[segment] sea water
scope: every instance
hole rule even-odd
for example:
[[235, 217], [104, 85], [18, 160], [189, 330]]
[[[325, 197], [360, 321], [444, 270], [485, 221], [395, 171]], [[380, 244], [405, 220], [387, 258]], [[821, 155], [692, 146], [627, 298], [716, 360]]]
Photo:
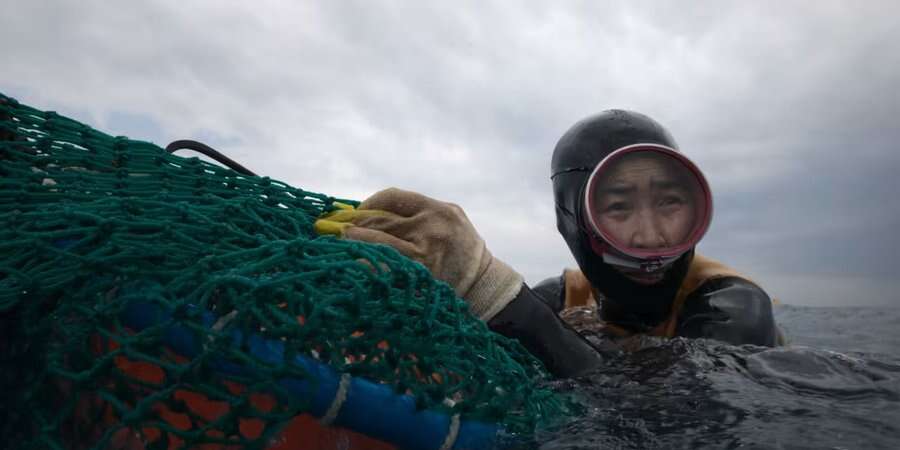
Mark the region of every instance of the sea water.
[[556, 449], [744, 448], [801, 449], [900, 449], [900, 308], [822, 308], [781, 305], [776, 307], [776, 319], [789, 341], [789, 346], [772, 349], [750, 346], [730, 346], [715, 341], [678, 339], [649, 341], [638, 352], [606, 354], [607, 363], [599, 370], [583, 378], [556, 382], [555, 389], [572, 394], [582, 410], [577, 419], [543, 431], [525, 448]]

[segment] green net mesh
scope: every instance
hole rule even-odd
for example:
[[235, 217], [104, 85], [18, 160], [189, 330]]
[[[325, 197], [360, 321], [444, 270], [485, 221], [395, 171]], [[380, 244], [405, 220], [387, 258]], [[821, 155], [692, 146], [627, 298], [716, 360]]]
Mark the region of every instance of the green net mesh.
[[[535, 384], [547, 377], [539, 363], [515, 342], [490, 332], [447, 285], [433, 279], [427, 270], [388, 247], [319, 236], [312, 230], [316, 217], [335, 208], [333, 197], [298, 189], [265, 177], [246, 176], [198, 159], [173, 156], [151, 143], [113, 137], [55, 113], [39, 111], [0, 94], [0, 349], [3, 405], [2, 442], [25, 448], [106, 448], [122, 429], [139, 437], [148, 448], [224, 443], [262, 449], [284, 424], [310, 407], [310, 400], [289, 395], [276, 380], [310, 376], [293, 358], [301, 354], [327, 364], [338, 372], [390, 385], [397, 393], [414, 395], [419, 408], [458, 413], [464, 419], [497, 422], [513, 433], [530, 432], [542, 418], [560, 415], [565, 406], [552, 392]], [[235, 328], [284, 343], [283, 361], [265, 361], [227, 336]], [[122, 323], [124, 307], [137, 298], [170, 314], [141, 331]], [[166, 329], [175, 323], [203, 344], [198, 353], [187, 358], [166, 345]], [[218, 369], [223, 359], [253, 370], [228, 374]], [[218, 318], [215, 327], [203, 323], [203, 313]], [[190, 407], [192, 397], [214, 413]]]

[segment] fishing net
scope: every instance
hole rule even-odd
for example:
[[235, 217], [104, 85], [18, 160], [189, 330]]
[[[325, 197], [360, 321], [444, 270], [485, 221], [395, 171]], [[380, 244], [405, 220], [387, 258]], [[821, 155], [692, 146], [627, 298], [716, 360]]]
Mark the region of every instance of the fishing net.
[[321, 215], [340, 207], [335, 198], [299, 189], [265, 177], [248, 176], [199, 159], [174, 156], [151, 143], [110, 136], [55, 113], [39, 111], [0, 94], [0, 384], [3, 405], [2, 442], [23, 448], [205, 448], [274, 448], [297, 417], [326, 415], [317, 404], [328, 378], [317, 375], [323, 365], [346, 381], [348, 376], [387, 386], [397, 395], [414, 398], [417, 409], [498, 425], [509, 433], [530, 433], [544, 418], [563, 415], [566, 405], [538, 382], [547, 378], [540, 364], [517, 343], [489, 331], [447, 285], [433, 279], [427, 269], [387, 247], [316, 235], [312, 224]]

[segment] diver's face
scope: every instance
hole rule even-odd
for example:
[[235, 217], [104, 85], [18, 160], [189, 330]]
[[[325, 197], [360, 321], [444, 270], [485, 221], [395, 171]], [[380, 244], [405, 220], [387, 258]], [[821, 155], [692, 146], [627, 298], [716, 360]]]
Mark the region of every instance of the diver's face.
[[[636, 249], [663, 249], [682, 245], [688, 238], [696, 222], [696, 196], [684, 174], [669, 158], [637, 154], [625, 156], [608, 170], [597, 184], [593, 207], [600, 226], [617, 244]], [[653, 284], [662, 280], [665, 272], [651, 273], [616, 267], [631, 279], [642, 284]]]

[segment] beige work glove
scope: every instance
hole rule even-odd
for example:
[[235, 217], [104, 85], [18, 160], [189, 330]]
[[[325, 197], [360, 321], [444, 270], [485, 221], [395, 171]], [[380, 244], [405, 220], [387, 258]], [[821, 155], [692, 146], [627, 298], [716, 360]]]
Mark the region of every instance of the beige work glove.
[[457, 295], [467, 301], [472, 312], [484, 321], [490, 320], [515, 298], [523, 284], [522, 276], [491, 254], [462, 209], [454, 204], [442, 202], [414, 192], [391, 188], [379, 192], [368, 198], [354, 210], [347, 209], [325, 216], [315, 224], [320, 233], [338, 234], [350, 239], [390, 245], [404, 255], [421, 263], [430, 270], [434, 277], [447, 283], [454, 288]]

